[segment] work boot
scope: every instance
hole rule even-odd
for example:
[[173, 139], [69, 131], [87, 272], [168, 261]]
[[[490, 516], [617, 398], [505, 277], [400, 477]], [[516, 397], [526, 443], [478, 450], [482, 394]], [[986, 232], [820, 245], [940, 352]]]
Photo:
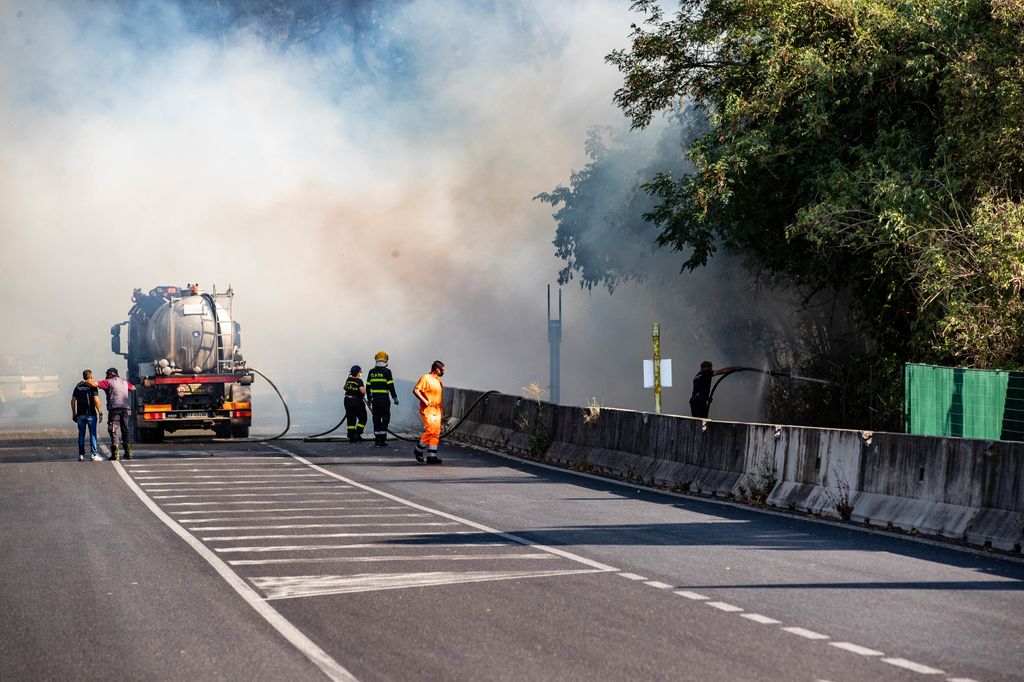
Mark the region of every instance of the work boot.
[[119, 459], [118, 450], [116, 446], [111, 446], [111, 453], [109, 459], [111, 461], [115, 461]]
[[126, 443], [124, 447], [125, 452], [124, 457], [127, 461], [132, 459], [132, 450], [129, 444]]
[[419, 462], [424, 462], [424, 458], [423, 451], [417, 447], [414, 451], [415, 460]]
[[426, 464], [441, 464], [443, 460], [436, 455], [431, 454], [426, 459]]

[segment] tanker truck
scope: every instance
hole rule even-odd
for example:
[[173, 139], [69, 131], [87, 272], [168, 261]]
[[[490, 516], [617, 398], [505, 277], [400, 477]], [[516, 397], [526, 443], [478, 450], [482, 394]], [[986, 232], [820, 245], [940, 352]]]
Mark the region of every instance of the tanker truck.
[[[246, 438], [251, 424], [251, 385], [255, 376], [247, 368], [240, 352], [240, 325], [232, 319], [233, 290], [229, 287], [225, 293], [207, 292], [190, 283], [187, 287], [158, 286], [145, 293], [140, 289], [134, 289], [128, 320], [111, 326], [111, 351], [127, 359], [127, 379], [135, 385], [133, 418], [136, 441], [144, 443], [162, 442], [165, 433], [188, 429], [212, 430], [218, 438]], [[127, 349], [122, 351], [122, 327], [127, 327]]]

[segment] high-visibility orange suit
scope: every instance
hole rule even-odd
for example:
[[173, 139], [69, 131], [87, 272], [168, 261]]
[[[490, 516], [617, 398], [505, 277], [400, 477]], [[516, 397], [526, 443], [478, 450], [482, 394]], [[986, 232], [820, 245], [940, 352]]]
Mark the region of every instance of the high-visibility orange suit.
[[430, 455], [436, 455], [440, 439], [442, 418], [442, 396], [443, 386], [439, 377], [432, 373], [422, 375], [413, 390], [418, 391], [429, 401], [425, 406], [421, 400], [419, 409], [424, 428], [419, 444], [419, 449], [427, 448]]

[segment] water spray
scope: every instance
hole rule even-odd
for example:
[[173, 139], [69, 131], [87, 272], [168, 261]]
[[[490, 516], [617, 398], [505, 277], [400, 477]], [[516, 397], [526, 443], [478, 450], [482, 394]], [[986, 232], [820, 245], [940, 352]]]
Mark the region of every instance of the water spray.
[[712, 402], [715, 391], [720, 383], [729, 375], [743, 371], [749, 371], [762, 374], [773, 377], [794, 380], [810, 382], [826, 385], [834, 383], [828, 380], [802, 376], [795, 374], [789, 369], [772, 370], [752, 367], [739, 366], [733, 368], [729, 371], [723, 374], [715, 383], [709, 395], [708, 400], [709, 409]]

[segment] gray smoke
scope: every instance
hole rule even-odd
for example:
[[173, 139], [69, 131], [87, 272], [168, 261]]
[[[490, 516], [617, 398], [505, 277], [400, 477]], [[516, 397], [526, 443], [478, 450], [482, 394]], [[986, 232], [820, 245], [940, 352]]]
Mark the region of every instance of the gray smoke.
[[[505, 3], [447, 2], [47, 2], [14, 0], [0, 4], [0, 230], [5, 329], [0, 356], [38, 356], [61, 374], [62, 390], [49, 412], [62, 421], [71, 386], [82, 368], [124, 364], [110, 353], [108, 328], [126, 317], [132, 288], [193, 282], [235, 290], [234, 313], [242, 325], [245, 356], [286, 390], [301, 427], [329, 426], [340, 405], [338, 390], [350, 364], [370, 365], [374, 351], [388, 350], [398, 376], [414, 380], [435, 358], [446, 360], [450, 384], [518, 393], [528, 383], [548, 384], [544, 285], [556, 281], [562, 262], [553, 255], [550, 209], [531, 198], [563, 181], [567, 170], [587, 163], [581, 143], [592, 124], [624, 125], [610, 98], [621, 77], [602, 58], [625, 43], [632, 17], [623, 2]], [[641, 360], [650, 355], [650, 322], [661, 321], [665, 356], [675, 358], [677, 388], [666, 391], [666, 411], [685, 412], [690, 370], [705, 355], [721, 365], [734, 361], [713, 336], [701, 337], [675, 294], [625, 286], [613, 295], [565, 288], [562, 402], [581, 404], [594, 395], [605, 405], [646, 408], [651, 398], [641, 387]], [[256, 395], [258, 424], [281, 418], [271, 393], [262, 385]], [[737, 408], [732, 417], [756, 417], [757, 408]]]

